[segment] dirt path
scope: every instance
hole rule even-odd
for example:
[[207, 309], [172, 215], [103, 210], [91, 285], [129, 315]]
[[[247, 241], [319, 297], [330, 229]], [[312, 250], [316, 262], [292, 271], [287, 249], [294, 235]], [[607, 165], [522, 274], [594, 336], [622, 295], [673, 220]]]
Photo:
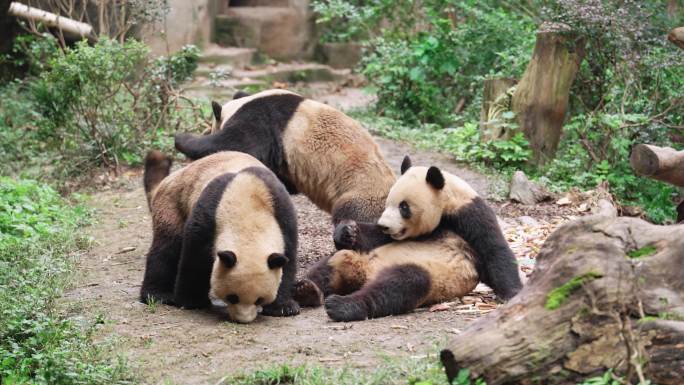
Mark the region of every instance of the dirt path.
[[[273, 363], [336, 365], [370, 369], [386, 356], [417, 356], [433, 350], [482, 314], [473, 303], [489, 302], [487, 293], [465, 298], [469, 306], [454, 304], [446, 311], [432, 312], [425, 309], [406, 315], [346, 324], [330, 322], [323, 309], [304, 309], [299, 316], [287, 318], [259, 317], [254, 324], [242, 325], [227, 322], [219, 308], [212, 311], [189, 311], [167, 306], [149, 307], [138, 302], [138, 294], [143, 275], [146, 251], [151, 241], [151, 226], [139, 172], [132, 172], [118, 180], [115, 187], [93, 195], [92, 204], [97, 210], [98, 223], [88, 229], [96, 242], [94, 248], [81, 259], [77, 286], [66, 295], [67, 300], [78, 306], [88, 318], [104, 317], [105, 321], [97, 335], [98, 339], [118, 338], [120, 350], [139, 371], [146, 383], [172, 382], [185, 384], [216, 383], [223, 377], [240, 371]], [[301, 195], [293, 198], [298, 210], [300, 230], [300, 274], [315, 261], [333, 251], [330, 218]], [[392, 166], [397, 170], [404, 155], [411, 152], [414, 164], [435, 164], [464, 178], [483, 194], [488, 194], [490, 183], [486, 177], [458, 166], [440, 154], [413, 151], [409, 146], [379, 138], [378, 142]], [[514, 227], [515, 219], [505, 218], [506, 227]]]

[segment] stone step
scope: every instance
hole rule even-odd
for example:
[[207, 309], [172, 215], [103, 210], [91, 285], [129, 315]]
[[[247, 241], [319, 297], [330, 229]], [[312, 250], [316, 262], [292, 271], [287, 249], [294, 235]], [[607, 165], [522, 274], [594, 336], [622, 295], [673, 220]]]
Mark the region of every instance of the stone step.
[[255, 48], [261, 53], [278, 60], [287, 60], [295, 58], [303, 54], [307, 49], [311, 34], [311, 26], [308, 14], [294, 8], [272, 7], [230, 7], [224, 14], [216, 16], [214, 22], [215, 28], [214, 39], [219, 45]]
[[212, 74], [223, 74], [224, 76], [228, 76], [232, 74], [235, 68], [231, 65], [218, 65], [211, 63], [200, 63], [194, 73], [195, 76], [208, 78], [212, 76]]
[[[232, 9], [232, 7], [290, 7], [290, 0], [231, 0], [229, 5]], [[222, 10], [225, 12], [226, 7]]]
[[270, 85], [263, 81], [252, 79], [227, 79], [216, 82], [212, 84], [208, 81], [204, 80], [196, 81], [184, 87], [185, 94], [195, 97], [218, 101], [220, 104], [232, 99], [237, 90], [242, 90], [247, 89], [254, 92], [264, 89], [270, 88]]
[[232, 72], [232, 76], [238, 78], [246, 78], [259, 79], [271, 82], [287, 82], [291, 83], [302, 82], [335, 81], [341, 81], [346, 79], [350, 75], [350, 70], [336, 70], [326, 65], [315, 63], [279, 63], [275, 65], [252, 70], [239, 70], [237, 69]]
[[213, 44], [203, 50], [199, 60], [200, 63], [223, 65], [228, 65], [234, 68], [243, 68], [253, 62], [257, 50], [253, 48], [235, 47], [223, 47]]

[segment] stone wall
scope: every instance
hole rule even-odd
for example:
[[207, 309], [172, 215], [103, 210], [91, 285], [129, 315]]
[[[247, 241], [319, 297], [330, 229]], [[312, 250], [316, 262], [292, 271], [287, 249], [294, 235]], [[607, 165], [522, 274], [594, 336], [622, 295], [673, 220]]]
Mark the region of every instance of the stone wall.
[[141, 33], [141, 39], [148, 44], [155, 55], [163, 55], [177, 51], [186, 44], [193, 44], [203, 47], [210, 43], [213, 27], [214, 17], [216, 13], [216, 0], [168, 0], [169, 11], [164, 20], [158, 23], [144, 27]]

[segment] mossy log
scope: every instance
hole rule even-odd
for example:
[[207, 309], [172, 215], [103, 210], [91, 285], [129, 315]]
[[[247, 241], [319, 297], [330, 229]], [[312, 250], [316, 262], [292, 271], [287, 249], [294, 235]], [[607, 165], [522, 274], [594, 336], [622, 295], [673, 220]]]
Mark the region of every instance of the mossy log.
[[676, 186], [684, 186], [684, 151], [678, 151], [671, 148], [644, 144], [640, 144], [633, 147], [630, 157], [630, 163], [632, 167], [637, 174], [669, 183]]
[[533, 56], [522, 78], [518, 84], [512, 99], [512, 110], [516, 113], [520, 128], [525, 134], [533, 151], [535, 163], [542, 164], [554, 157], [562, 131], [563, 124], [568, 106], [570, 89], [585, 53], [584, 51], [585, 41], [563, 24], [546, 23], [542, 25], [537, 33], [537, 38]]
[[501, 115], [505, 112], [510, 110], [510, 97], [508, 94], [509, 90], [517, 84], [517, 80], [512, 78], [493, 78], [484, 80], [480, 124], [481, 137], [483, 141], [506, 139], [510, 139], [513, 135], [503, 124]]
[[506, 384], [565, 384], [601, 374], [610, 369], [632, 381], [647, 378], [660, 385], [680, 384], [684, 366], [684, 269], [684, 225], [656, 226], [636, 218], [616, 217], [615, 208], [605, 201], [600, 201], [600, 214], [582, 218], [562, 226], [549, 237], [538, 256], [535, 269], [527, 284], [519, 294], [501, 308], [476, 322], [451, 341], [440, 357], [450, 380], [463, 368], [469, 368], [472, 377], [483, 377], [489, 385]]

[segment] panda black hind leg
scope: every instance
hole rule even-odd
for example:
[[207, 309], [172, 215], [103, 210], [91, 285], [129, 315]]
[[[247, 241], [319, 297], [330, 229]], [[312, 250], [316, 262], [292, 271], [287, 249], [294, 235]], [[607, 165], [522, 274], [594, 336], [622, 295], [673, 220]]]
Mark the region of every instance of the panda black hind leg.
[[182, 239], [180, 231], [168, 230], [161, 231], [157, 230], [153, 237], [152, 245], [147, 255], [145, 272], [140, 294], [140, 301], [144, 303], [149, 303], [156, 302], [166, 304], [175, 305], [173, 290], [177, 272], [178, 261], [180, 256], [182, 244]]
[[325, 302], [325, 308], [328, 315], [333, 321], [355, 321], [407, 313], [415, 309], [428, 294], [431, 286], [431, 279], [429, 274], [425, 269], [413, 264], [404, 264], [385, 268], [379, 272], [377, 277], [352, 294], [344, 296], [336, 295], [329, 296]]

